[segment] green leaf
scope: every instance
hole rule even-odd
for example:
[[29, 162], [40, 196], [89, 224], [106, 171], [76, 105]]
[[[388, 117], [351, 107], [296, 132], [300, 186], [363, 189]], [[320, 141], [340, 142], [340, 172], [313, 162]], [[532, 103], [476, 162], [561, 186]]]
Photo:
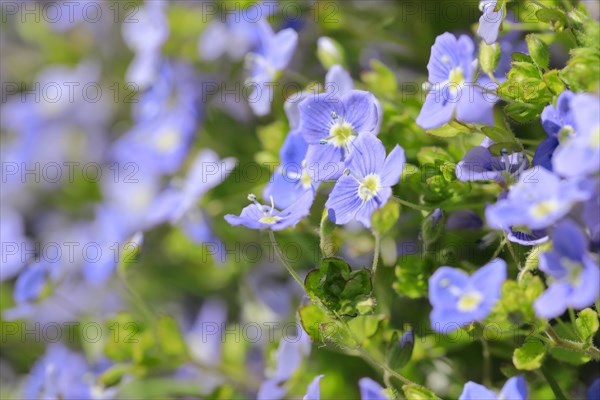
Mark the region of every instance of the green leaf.
[[444, 149], [440, 147], [432, 146], [426, 146], [421, 148], [417, 154], [417, 159], [420, 165], [429, 165], [427, 164], [435, 165], [439, 164], [444, 161], [454, 161], [451, 155]]
[[579, 312], [575, 323], [578, 333], [583, 341], [589, 344], [592, 342], [593, 337], [598, 330], [600, 326], [598, 315], [594, 310], [588, 308]]
[[543, 22], [564, 25], [567, 21], [566, 14], [562, 11], [557, 9], [543, 8], [536, 12], [536, 15], [539, 20]]
[[404, 385], [402, 388], [407, 400], [432, 400], [436, 399], [435, 394], [423, 387], [415, 385]]
[[186, 353], [186, 345], [179, 328], [175, 319], [169, 316], [162, 316], [158, 319], [157, 326], [157, 331], [160, 347], [166, 355], [173, 357], [184, 357]]
[[497, 143], [506, 142], [515, 142], [514, 134], [507, 130], [503, 129], [499, 127], [486, 126], [482, 128], [483, 133], [492, 140]]
[[[576, 366], [585, 364], [591, 360], [591, 357], [579, 351], [557, 346], [551, 348], [549, 352], [553, 358]], [[577, 343], [580, 339], [577, 331], [577, 327], [570, 323], [565, 323], [554, 325], [553, 328], [558, 336], [563, 339], [569, 340]]]
[[560, 78], [558, 70], [550, 70], [544, 74], [543, 78], [545, 83], [548, 88], [554, 95], [558, 95], [565, 90], [565, 86], [564, 82]]
[[305, 284], [307, 292], [311, 298], [315, 298], [324, 304], [327, 308], [340, 314], [350, 316], [363, 315], [371, 312], [374, 310], [376, 303], [372, 293], [371, 273], [366, 269], [352, 270], [350, 266], [347, 262], [340, 258], [331, 257], [322, 260], [319, 268], [311, 271], [307, 276], [305, 280]]
[[115, 364], [106, 370], [99, 376], [98, 381], [103, 387], [108, 388], [119, 384], [124, 375], [131, 371], [131, 365], [127, 364]]
[[399, 295], [411, 298], [419, 298], [426, 297], [427, 293], [427, 280], [429, 269], [428, 261], [417, 254], [413, 254], [411, 255], [404, 255], [398, 260], [398, 264], [395, 269], [396, 281], [392, 284], [393, 288]]
[[539, 68], [546, 69], [548, 68], [549, 60], [549, 53], [547, 44], [541, 40], [534, 34], [530, 34], [526, 36], [526, 41], [528, 48], [529, 53], [531, 57], [534, 62]]
[[504, 109], [504, 110], [508, 117], [509, 117], [517, 122], [524, 123], [529, 122], [535, 119], [538, 119], [544, 106], [533, 107], [529, 104], [509, 103]]
[[330, 317], [322, 308], [315, 304], [310, 304], [299, 308], [298, 312], [300, 317], [300, 321], [304, 329], [315, 342], [322, 343], [335, 343], [339, 345], [345, 345], [349, 346], [352, 341], [342, 324]]
[[394, 98], [398, 93], [398, 87], [397, 80], [393, 72], [382, 63], [379, 61], [374, 59], [370, 61], [371, 71], [363, 72], [361, 76], [363, 82], [365, 82], [370, 90], [377, 95], [389, 98]]
[[327, 257], [331, 256], [336, 253], [335, 244], [333, 240], [333, 234], [336, 224], [332, 222], [328, 216], [328, 212], [327, 208], [324, 208], [323, 211], [320, 224], [320, 249], [323, 256]]
[[596, 48], [578, 48], [571, 51], [572, 58], [568, 62], [566, 67], [560, 72], [560, 76], [569, 86], [572, 91], [582, 91], [593, 92], [598, 89], [600, 82], [600, 51]]
[[399, 204], [393, 201], [388, 201], [388, 203], [382, 207], [378, 209], [376, 209], [371, 218], [372, 229], [380, 234], [383, 234], [389, 231], [395, 224], [398, 221], [400, 213], [400, 208]]
[[524, 345], [514, 350], [513, 357], [513, 363], [518, 370], [533, 370], [537, 369], [541, 366], [547, 350], [546, 346], [541, 342], [537, 340], [531, 340], [524, 343]]
[[500, 59], [501, 51], [500, 46], [497, 42], [491, 45], [487, 45], [484, 41], [481, 41], [480, 46], [479, 58], [479, 62], [483, 71], [488, 74], [493, 74], [494, 71]]

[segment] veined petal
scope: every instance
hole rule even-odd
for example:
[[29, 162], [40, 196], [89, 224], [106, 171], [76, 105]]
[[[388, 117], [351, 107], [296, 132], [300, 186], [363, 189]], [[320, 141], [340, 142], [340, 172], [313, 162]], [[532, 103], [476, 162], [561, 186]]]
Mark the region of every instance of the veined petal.
[[381, 179], [382, 185], [390, 187], [396, 185], [399, 181], [406, 163], [405, 152], [403, 148], [398, 145], [396, 145], [386, 158], [381, 175]]
[[342, 176], [337, 181], [325, 205], [328, 210], [330, 219], [335, 223], [339, 225], [345, 224], [353, 220], [358, 210], [361, 206], [362, 202], [358, 195], [359, 184], [353, 177], [347, 176]]

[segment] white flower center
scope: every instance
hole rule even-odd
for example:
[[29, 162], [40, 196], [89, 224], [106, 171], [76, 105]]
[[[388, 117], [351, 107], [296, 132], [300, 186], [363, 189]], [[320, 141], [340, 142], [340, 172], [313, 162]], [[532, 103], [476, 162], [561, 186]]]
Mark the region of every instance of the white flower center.
[[274, 224], [282, 219], [281, 217], [277, 216], [269, 215], [267, 215], [259, 219], [259, 222], [262, 223], [271, 225]]
[[343, 121], [335, 124], [330, 128], [328, 140], [330, 143], [337, 147], [345, 147], [349, 142], [354, 134], [353, 126], [350, 123]]
[[181, 139], [180, 132], [174, 129], [170, 128], [160, 134], [154, 142], [156, 149], [164, 153], [172, 152], [179, 146]]
[[546, 200], [540, 202], [530, 209], [531, 215], [537, 218], [544, 218], [549, 215], [555, 211], [559, 209], [559, 203], [555, 200]]
[[368, 174], [365, 178], [361, 180], [359, 185], [358, 194], [361, 199], [364, 202], [369, 200], [376, 196], [379, 191], [382, 187], [380, 177], [376, 174]]
[[457, 305], [457, 309], [462, 312], [469, 312], [474, 310], [480, 305], [483, 300], [483, 297], [481, 293], [477, 291], [471, 291], [463, 294], [460, 298]]

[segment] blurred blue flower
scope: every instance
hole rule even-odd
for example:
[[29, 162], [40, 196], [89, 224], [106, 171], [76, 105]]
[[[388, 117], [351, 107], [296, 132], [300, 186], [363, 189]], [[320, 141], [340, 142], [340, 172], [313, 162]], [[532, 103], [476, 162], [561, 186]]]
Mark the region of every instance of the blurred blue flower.
[[254, 195], [247, 196], [253, 203], [242, 210], [240, 216], [229, 214], [225, 216], [225, 220], [233, 226], [237, 226], [242, 225], [252, 229], [260, 229], [267, 228], [275, 231], [284, 229], [291, 226], [295, 226], [301, 219], [309, 214], [314, 197], [313, 191], [308, 191], [291, 205], [281, 211], [276, 210], [272, 199], [271, 206], [263, 205], [257, 202]]
[[136, 10], [135, 17], [136, 21], [125, 21], [122, 26], [122, 34], [125, 42], [131, 50], [135, 52], [134, 58], [130, 64], [126, 74], [126, 80], [137, 84], [140, 89], [145, 89], [153, 83], [158, 75], [162, 59], [161, 52], [161, 48], [168, 38], [169, 32], [168, 20], [164, 12], [169, 3], [160, 1], [145, 1], [142, 7]]
[[600, 378], [596, 378], [590, 386], [588, 390], [588, 400], [600, 400]]
[[276, 7], [277, 3], [272, 1], [267, 4], [263, 2], [255, 3], [250, 7], [243, 11], [234, 11], [226, 15], [225, 18], [216, 18], [211, 21], [202, 32], [198, 42], [198, 50], [201, 58], [208, 61], [212, 61], [226, 55], [229, 59], [234, 61], [242, 59], [249, 52], [255, 50], [259, 43], [259, 21], [265, 21], [273, 12]]
[[23, 398], [30, 399], [34, 399], [57, 400], [61, 399], [68, 400], [84, 400], [93, 398], [92, 387], [93, 377], [89, 376], [89, 367], [85, 359], [82, 355], [73, 352], [63, 345], [58, 343], [48, 345], [46, 353], [42, 358], [38, 360], [32, 369], [26, 381], [22, 392]]
[[303, 400], [320, 400], [320, 382], [324, 375], [319, 375], [314, 378], [312, 382], [308, 385], [306, 394], [303, 398]]
[[477, 34], [484, 40], [486, 44], [491, 45], [497, 40], [503, 16], [503, 6], [497, 11], [495, 11], [497, 0], [482, 0], [480, 3], [480, 8], [483, 13], [479, 20], [479, 24]]
[[514, 226], [524, 226], [536, 230], [548, 227], [566, 215], [575, 203], [590, 198], [592, 194], [580, 181], [562, 180], [544, 168], [536, 167], [523, 172], [520, 177], [519, 182], [511, 187], [507, 196], [498, 200], [496, 204], [487, 206], [485, 212], [488, 225], [495, 229], [503, 229], [507, 231]]
[[494, 180], [500, 182], [505, 182], [507, 178], [517, 176], [528, 167], [529, 162], [526, 156], [523, 152], [518, 152], [510, 154], [505, 153], [499, 156], [494, 156], [488, 149], [494, 142], [486, 138], [480, 146], [476, 146], [469, 150], [461, 161], [456, 166], [455, 171], [457, 178], [462, 181]]
[[285, 29], [275, 34], [268, 22], [263, 20], [258, 22], [258, 34], [259, 40], [255, 52], [250, 53], [245, 57], [251, 74], [245, 83], [253, 88], [249, 98], [249, 105], [257, 116], [262, 116], [266, 115], [270, 112], [271, 104], [274, 94], [274, 89], [273, 85], [274, 81], [278, 79], [278, 75], [286, 68], [291, 60], [297, 44], [298, 36], [296, 32], [290, 28]]
[[297, 326], [297, 333], [295, 337], [282, 336], [276, 355], [276, 366], [272, 375], [261, 384], [257, 397], [258, 400], [275, 400], [283, 398], [287, 392], [287, 388], [285, 384], [300, 367], [302, 362], [310, 354], [311, 346], [310, 338], [299, 323]]
[[345, 175], [338, 179], [325, 205], [328, 210], [330, 219], [337, 224], [345, 224], [355, 219], [362, 223], [368, 229], [371, 225], [371, 216], [374, 211], [386, 204], [392, 194], [392, 187], [398, 183], [406, 160], [404, 150], [397, 144], [387, 157], [384, 146], [376, 136], [369, 134], [364, 134], [352, 143], [354, 149], [347, 161], [349, 175]]
[[528, 400], [528, 390], [526, 382], [523, 376], [519, 375], [508, 379], [499, 394], [497, 394], [484, 386], [470, 381], [465, 384], [459, 400], [499, 400], [503, 399], [510, 400]]
[[416, 124], [425, 129], [440, 127], [455, 118], [460, 122], [493, 125], [493, 107], [497, 99], [488, 96], [482, 88], [489, 90], [495, 90], [497, 85], [487, 79], [475, 81], [477, 62], [474, 53], [475, 49], [472, 39], [464, 35], [457, 38], [452, 33], [445, 33], [437, 37], [431, 51], [431, 57], [428, 65], [430, 89], [420, 113], [416, 120]]
[[358, 383], [359, 384], [360, 396], [361, 400], [389, 400], [387, 396], [384, 393], [384, 388], [378, 383], [370, 378], [366, 377], [360, 379]]
[[[18, 274], [28, 260], [24, 258], [23, 248], [32, 248], [31, 240], [25, 236], [24, 227], [24, 222], [22, 216], [16, 210], [4, 206], [0, 208], [0, 233], [2, 252], [2, 260], [0, 266], [0, 283], [13, 277]], [[4, 191], [4, 182], [2, 189]]]
[[556, 150], [552, 159], [552, 165], [555, 172], [564, 177], [578, 177], [596, 175], [600, 170], [600, 120], [598, 117], [598, 111], [600, 108], [600, 98], [592, 94], [586, 94], [585, 93], [575, 95], [570, 102], [570, 106], [574, 121], [574, 130], [568, 130], [565, 137], [559, 136], [560, 144]]
[[579, 227], [572, 221], [567, 219], [559, 223], [553, 231], [553, 247], [551, 251], [540, 254], [539, 259], [539, 268], [550, 277], [551, 282], [548, 288], [534, 303], [535, 312], [539, 317], [548, 319], [557, 317], [566, 311], [567, 307], [571, 307], [575, 309], [582, 309], [594, 303], [600, 291], [598, 284], [600, 280], [600, 272], [597, 262], [588, 254], [588, 240]]
[[535, 166], [539, 165], [551, 171], [553, 170], [552, 165], [552, 157], [555, 150], [558, 146], [560, 136], [567, 135], [572, 132], [575, 126], [574, 116], [571, 109], [570, 103], [574, 96], [574, 93], [570, 91], [564, 91], [557, 97], [556, 107], [552, 105], [545, 106], [541, 116], [541, 123], [548, 136], [548, 138], [541, 142], [536, 150], [532, 163]]
[[375, 97], [369, 92], [353, 90], [340, 98], [333, 96], [329, 93], [324, 93], [312, 96], [303, 101], [299, 106], [301, 118], [300, 130], [303, 137], [309, 145], [306, 157], [306, 161], [309, 175], [313, 181], [322, 181], [336, 179], [342, 175], [345, 162], [354, 149], [353, 141], [362, 135], [375, 135], [379, 133], [378, 112]]
[[49, 265], [41, 260], [30, 265], [20, 273], [16, 281], [13, 294], [13, 297], [16, 303], [21, 303], [38, 300], [45, 286], [49, 272]]
[[429, 279], [429, 298], [433, 308], [430, 316], [432, 328], [437, 331], [447, 333], [455, 330], [463, 325], [482, 320], [489, 314], [500, 295], [501, 287], [506, 278], [506, 263], [502, 260], [497, 258], [479, 269], [471, 276], [459, 269], [444, 266], [438, 269]]

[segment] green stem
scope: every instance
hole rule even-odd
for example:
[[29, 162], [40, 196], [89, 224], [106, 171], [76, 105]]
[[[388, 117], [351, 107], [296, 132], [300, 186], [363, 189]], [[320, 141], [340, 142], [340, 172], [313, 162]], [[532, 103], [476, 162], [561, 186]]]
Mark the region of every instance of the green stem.
[[129, 283], [126, 275], [126, 271], [119, 265], [117, 268], [117, 275], [121, 281], [126, 291], [133, 301], [135, 305], [140, 311], [143, 315], [146, 320], [153, 326], [158, 317], [146, 303], [144, 299], [137, 293]]
[[564, 339], [559, 337], [550, 324], [548, 324], [546, 331], [547, 334], [550, 338], [555, 346], [561, 347], [585, 354], [589, 356], [596, 361], [600, 361], [600, 349], [599, 349], [592, 345], [586, 348], [584, 346], [582, 343], [576, 342], [570, 340]]
[[392, 196], [392, 199], [398, 203], [402, 205], [406, 206], [415, 210], [424, 211], [432, 211], [432, 208], [425, 206], [418, 205], [399, 198], [395, 196]]
[[380, 253], [380, 235], [378, 232], [374, 232], [375, 243], [374, 248], [373, 262], [372, 263], [371, 272], [372, 280], [374, 280], [378, 264], [379, 257]]
[[491, 357], [489, 345], [487, 341], [483, 338], [481, 338], [482, 347], [483, 361], [483, 384], [488, 387], [492, 386], [492, 380], [491, 378], [492, 374], [492, 370]]
[[[433, 394], [431, 390], [410, 380], [392, 369], [386, 364], [381, 362], [376, 359], [361, 346], [361, 342], [356, 336], [347, 323], [335, 310], [329, 310], [342, 325], [343, 325], [351, 339], [355, 342], [355, 349], [359, 354], [361, 358], [373, 366], [382, 370], [384, 374], [386, 374], [397, 379], [406, 385], [414, 385], [430, 392]], [[434, 394], [434, 395], [437, 400], [441, 400], [439, 397]], [[321, 302], [321, 306], [324, 307], [324, 306]]]
[[277, 254], [283, 264], [290, 274], [303, 289], [305, 289], [304, 282], [295, 271], [285, 258], [275, 238], [273, 231], [269, 230], [269, 236], [272, 246], [274, 247]]
[[540, 370], [551, 388], [557, 400], [567, 400], [567, 398], [562, 391], [558, 384], [554, 378], [549, 372], [547, 368], [548, 367], [542, 366]]

